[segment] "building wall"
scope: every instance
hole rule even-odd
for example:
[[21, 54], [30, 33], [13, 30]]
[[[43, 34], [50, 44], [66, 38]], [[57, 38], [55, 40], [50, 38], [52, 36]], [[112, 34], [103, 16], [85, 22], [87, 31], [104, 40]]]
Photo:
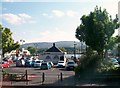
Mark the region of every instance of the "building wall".
[[46, 52], [42, 55], [42, 59], [45, 61], [51, 61], [55, 64], [57, 64], [60, 59], [60, 57], [61, 57], [65, 58], [62, 60], [66, 61], [65, 53], [57, 52]]

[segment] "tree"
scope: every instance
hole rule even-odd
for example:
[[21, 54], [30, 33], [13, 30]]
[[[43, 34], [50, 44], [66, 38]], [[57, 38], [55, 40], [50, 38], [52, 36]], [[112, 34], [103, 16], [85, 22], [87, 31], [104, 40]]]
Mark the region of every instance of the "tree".
[[8, 28], [6, 28], [2, 27], [2, 26], [1, 24], [2, 29], [2, 47], [3, 51], [2, 49], [3, 53], [4, 56], [4, 53], [9, 52], [16, 49], [20, 47], [20, 44], [17, 42], [14, 43], [14, 41], [12, 37], [12, 33], [10, 29]]
[[118, 54], [119, 55], [116, 55], [120, 57], [120, 52], [119, 54], [120, 50], [120, 36], [116, 36], [116, 41]]
[[2, 26], [0, 24], [0, 57], [2, 54]]
[[35, 52], [38, 50], [35, 50], [37, 49], [31, 46], [28, 46], [27, 48], [28, 52], [29, 50], [31, 54], [37, 53]]
[[84, 41], [86, 44], [88, 46], [94, 50], [95, 50], [99, 53], [98, 54], [103, 56], [103, 52], [106, 48], [108, 45], [110, 41], [110, 39], [113, 34], [115, 29], [119, 27], [119, 25], [117, 16], [117, 14], [115, 19], [112, 19], [112, 17], [108, 15], [108, 13], [105, 8], [102, 12], [101, 7], [99, 8], [96, 6], [94, 10], [94, 12], [90, 12], [90, 14], [86, 16], [87, 15], [83, 15], [80, 20], [81, 20], [81, 22], [80, 26], [77, 27], [76, 32], [76, 38], [80, 40], [80, 41]]
[[66, 49], [62, 47], [58, 49], [62, 50], [60, 51], [66, 52]]

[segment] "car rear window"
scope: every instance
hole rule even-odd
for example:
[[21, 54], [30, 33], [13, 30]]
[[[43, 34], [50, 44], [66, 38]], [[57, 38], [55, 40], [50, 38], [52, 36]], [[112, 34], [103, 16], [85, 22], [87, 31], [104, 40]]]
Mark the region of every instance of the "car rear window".
[[61, 63], [65, 63], [63, 62], [58, 62]]
[[36, 61], [36, 63], [40, 63], [40, 61]]
[[68, 64], [74, 64], [74, 62], [68, 62]]
[[47, 65], [47, 63], [43, 63], [40, 65]]

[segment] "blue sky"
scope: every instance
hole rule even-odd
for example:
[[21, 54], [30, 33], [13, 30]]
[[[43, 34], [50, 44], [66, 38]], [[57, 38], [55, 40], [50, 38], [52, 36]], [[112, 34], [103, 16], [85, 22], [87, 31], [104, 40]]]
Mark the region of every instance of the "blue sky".
[[118, 1], [120, 0], [108, 0], [110, 1], [106, 0], [103, 2], [99, 0], [97, 1], [91, 1], [85, 0], [87, 1], [77, 0], [71, 0], [64, 2], [63, 0], [59, 1], [51, 0], [47, 0], [43, 2], [43, 0], [2, 0], [2, 3], [0, 9], [1, 11], [2, 9], [2, 13], [0, 13], [0, 19], [2, 20], [2, 24], [5, 28], [6, 27], [10, 28], [13, 33], [13, 37], [15, 41], [19, 41], [20, 39], [24, 39], [26, 43], [33, 42], [47, 42], [66, 41], [78, 41], [75, 37], [75, 31], [77, 27], [80, 23], [80, 19], [83, 14], [87, 15], [91, 12], [89, 11], [93, 11], [96, 5], [101, 6], [103, 10], [105, 8], [106, 8], [109, 14], [114, 18], [116, 16], [114, 15], [118, 13]]

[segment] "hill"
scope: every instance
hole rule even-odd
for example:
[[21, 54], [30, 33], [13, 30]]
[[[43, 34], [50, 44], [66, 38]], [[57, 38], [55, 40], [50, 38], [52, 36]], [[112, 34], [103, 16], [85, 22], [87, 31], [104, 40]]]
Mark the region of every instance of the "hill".
[[[26, 47], [31, 46], [38, 48], [48, 48], [52, 47], [53, 43], [55, 43], [57, 48], [58, 46], [59, 48], [64, 47], [72, 47], [70, 48], [74, 47], [74, 42], [75, 41], [59, 41], [57, 42], [43, 42], [29, 43], [24, 44], [20, 47], [28, 48]], [[81, 45], [81, 43], [79, 42], [75, 42], [76, 43], [76, 47], [80, 47]], [[85, 44], [83, 44], [82, 47], [83, 49], [85, 46]]]

